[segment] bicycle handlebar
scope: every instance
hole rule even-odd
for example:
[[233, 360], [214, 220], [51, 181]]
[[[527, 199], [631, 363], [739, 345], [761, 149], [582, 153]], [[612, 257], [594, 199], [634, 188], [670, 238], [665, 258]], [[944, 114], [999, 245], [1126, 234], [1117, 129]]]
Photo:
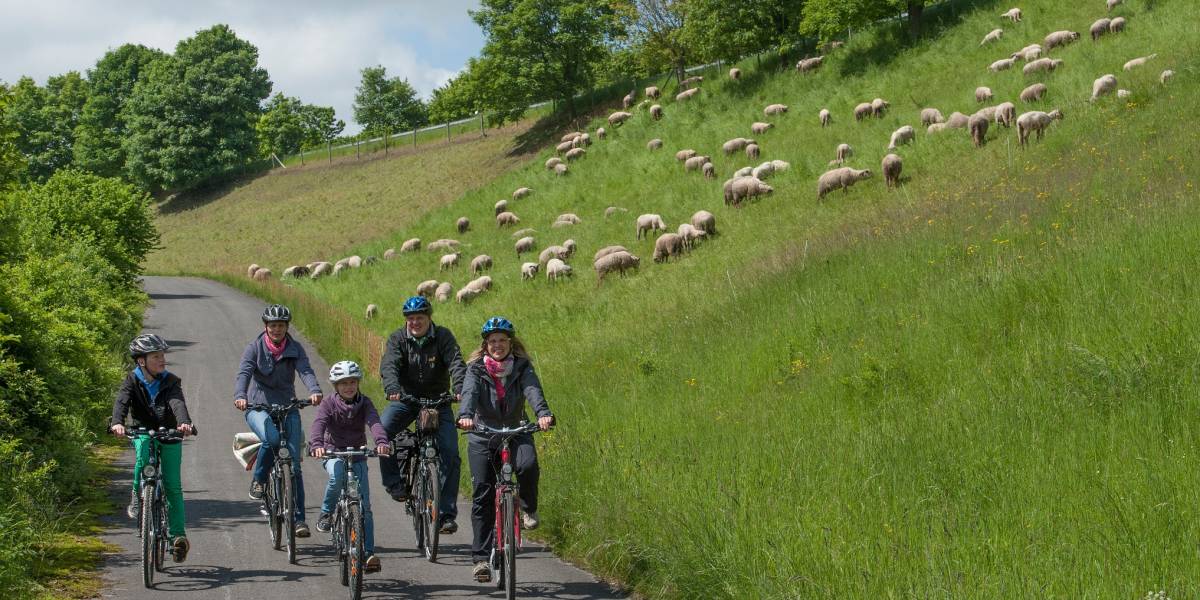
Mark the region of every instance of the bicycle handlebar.
[[542, 431], [538, 423], [525, 423], [515, 428], [493, 428], [478, 422], [476, 422], [474, 427], [468, 431], [476, 433], [481, 433], [494, 436], [509, 437], [525, 433], [533, 433]]
[[455, 396], [447, 392], [440, 394], [437, 398], [423, 398], [412, 395], [406, 395], [402, 396], [401, 401], [420, 406], [424, 408], [437, 408], [444, 405], [448, 406], [455, 401]]
[[288, 404], [255, 404], [246, 406], [246, 410], [264, 411], [274, 416], [284, 415], [294, 409], [300, 410], [311, 405], [308, 401], [294, 398]]
[[[147, 436], [160, 441], [182, 441], [186, 435], [181, 431], [174, 428], [169, 429], [165, 428], [154, 429], [146, 428], [128, 428], [124, 436], [128, 439], [132, 440], [140, 436]], [[192, 425], [192, 436], [198, 435], [198, 430], [195, 425]]]
[[[324, 451], [322, 458], [349, 458], [362, 456], [363, 457], [378, 457], [379, 455], [374, 448], [365, 447], [328, 450]], [[315, 457], [314, 451], [309, 450], [309, 456]]]

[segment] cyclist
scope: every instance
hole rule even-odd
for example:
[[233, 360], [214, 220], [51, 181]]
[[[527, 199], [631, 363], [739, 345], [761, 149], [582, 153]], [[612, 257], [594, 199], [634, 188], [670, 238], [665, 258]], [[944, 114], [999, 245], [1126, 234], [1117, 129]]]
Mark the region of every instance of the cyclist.
[[[309, 444], [316, 458], [321, 459], [327, 450], [342, 448], [358, 448], [366, 445], [365, 427], [370, 429], [378, 454], [385, 455], [390, 453], [387, 435], [381, 423], [376, 409], [369, 398], [358, 391], [363, 374], [358, 364], [351, 361], [340, 361], [331, 366], [329, 380], [336, 390], [324, 399], [313, 422]], [[373, 517], [370, 502], [366, 457], [356, 457], [351, 468], [359, 482], [364, 531], [365, 572], [378, 572], [382, 566], [374, 553]], [[330, 476], [324, 495], [316, 530], [327, 533], [332, 528], [332, 515], [346, 477], [346, 462], [340, 458], [331, 458], [322, 462]]]
[[[487, 320], [481, 330], [482, 343], [469, 357], [458, 416], [458, 425], [469, 432], [477, 421], [494, 428], [517, 427], [525, 418], [525, 402], [529, 403], [537, 417], [538, 426], [545, 432], [554, 422], [554, 417], [544, 397], [541, 385], [525, 348], [515, 334], [515, 327], [506, 318], [496, 316]], [[473, 485], [473, 499], [472, 510], [474, 578], [480, 582], [490, 581], [490, 570], [487, 561], [495, 541], [495, 504], [494, 475], [499, 466], [499, 441], [485, 434], [468, 433], [468, 459]], [[535, 447], [530, 434], [514, 437], [510, 445], [520, 490], [523, 528], [530, 529], [538, 528], [537, 501], [539, 471]]]
[[[134, 428], [174, 428], [186, 435], [193, 432], [180, 378], [166, 370], [165, 352], [170, 348], [164, 338], [154, 334], [141, 334], [129, 343], [129, 352], [136, 365], [126, 377], [115, 398], [109, 431], [118, 436], [126, 436], [125, 421], [128, 415]], [[162, 483], [168, 504], [168, 534], [171, 540], [173, 562], [184, 562], [190, 548], [185, 531], [185, 514], [180, 471], [182, 444], [178, 442], [155, 441], [147, 436], [138, 436], [133, 441], [136, 457], [133, 475], [133, 488], [127, 514], [131, 519], [138, 520], [141, 504], [139, 496], [142, 467], [148, 460], [152, 442], [159, 446]]]
[[[234, 404], [237, 409], [246, 411], [245, 421], [263, 443], [258, 452], [249, 493], [250, 499], [261, 500], [274, 458], [274, 451], [281, 443], [278, 430], [266, 411], [246, 410], [252, 405], [289, 404], [294, 396], [295, 376], [297, 372], [310, 392], [309, 401], [314, 405], [320, 404], [322, 396], [317, 379], [304, 349], [288, 332], [291, 314], [287, 307], [277, 304], [266, 306], [262, 316], [264, 331], [245, 348], [235, 382]], [[310, 531], [305, 521], [302, 469], [294, 470], [295, 522], [295, 536], [299, 538], [309, 537]], [[293, 410], [286, 415], [287, 440], [283, 440], [293, 457], [299, 457], [303, 436], [299, 411]]]
[[[384, 389], [390, 403], [383, 413], [382, 422], [390, 439], [409, 425], [419, 415], [419, 407], [404, 400], [410, 396], [434, 400], [451, 388], [456, 396], [460, 396], [465, 368], [457, 341], [448, 329], [434, 324], [431, 319], [432, 305], [422, 295], [408, 298], [403, 307], [406, 324], [391, 334], [387, 341], [380, 368]], [[439, 408], [438, 446], [441, 459], [440, 534], [452, 534], [457, 531], [457, 500], [461, 464], [452, 414], [449, 405]], [[383, 484], [393, 499], [402, 502], [407, 499], [410, 485], [396, 459], [390, 456], [380, 456], [380, 473]]]

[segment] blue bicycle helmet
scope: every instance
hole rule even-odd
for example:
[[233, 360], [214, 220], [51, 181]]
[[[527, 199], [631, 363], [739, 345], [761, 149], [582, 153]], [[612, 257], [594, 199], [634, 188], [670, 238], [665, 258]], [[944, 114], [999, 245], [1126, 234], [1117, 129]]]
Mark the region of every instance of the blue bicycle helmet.
[[486, 339], [489, 334], [496, 332], [504, 332], [511, 336], [515, 336], [515, 327], [510, 321], [503, 317], [495, 316], [485, 322], [481, 330], [481, 336]]
[[403, 315], [407, 316], [409, 315], [423, 313], [428, 315], [432, 315], [433, 307], [425, 297], [417, 295], [409, 298], [403, 305]]

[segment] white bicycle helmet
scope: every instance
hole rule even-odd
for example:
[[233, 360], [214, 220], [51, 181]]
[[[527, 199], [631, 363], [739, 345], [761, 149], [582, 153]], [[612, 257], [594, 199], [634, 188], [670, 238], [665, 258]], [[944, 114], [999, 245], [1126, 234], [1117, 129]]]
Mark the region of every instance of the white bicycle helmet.
[[364, 374], [358, 364], [352, 361], [340, 361], [331, 366], [329, 374], [329, 379], [332, 384], [342, 380], [352, 378], [361, 380]]

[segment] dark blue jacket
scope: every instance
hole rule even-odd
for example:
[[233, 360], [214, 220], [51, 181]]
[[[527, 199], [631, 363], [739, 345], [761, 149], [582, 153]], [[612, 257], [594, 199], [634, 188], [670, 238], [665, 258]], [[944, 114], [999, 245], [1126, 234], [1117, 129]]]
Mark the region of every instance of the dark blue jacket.
[[235, 384], [235, 399], [245, 398], [249, 405], [285, 404], [295, 397], [294, 389], [295, 375], [299, 371], [302, 380], [311, 394], [320, 394], [321, 390], [306, 353], [301, 345], [288, 333], [287, 344], [278, 362], [274, 358], [267, 349], [264, 339], [266, 332], [264, 331], [246, 347], [242, 357]]

